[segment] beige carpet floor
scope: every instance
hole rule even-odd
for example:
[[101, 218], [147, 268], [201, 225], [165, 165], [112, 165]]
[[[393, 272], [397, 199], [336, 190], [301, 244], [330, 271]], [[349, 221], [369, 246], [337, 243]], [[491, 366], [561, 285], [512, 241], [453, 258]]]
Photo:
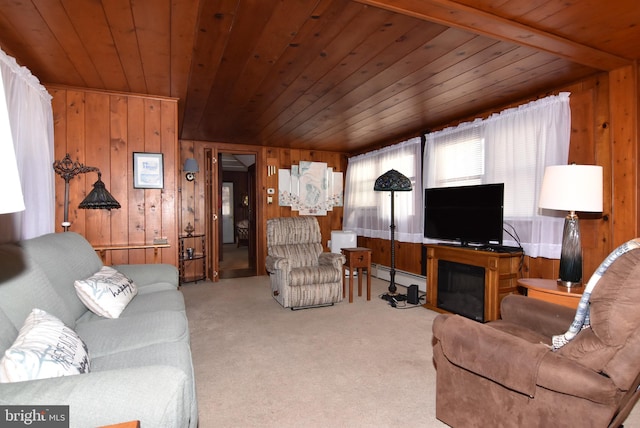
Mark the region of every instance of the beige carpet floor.
[[[217, 283], [205, 282], [183, 286], [190, 328], [200, 416], [199, 428], [257, 427], [447, 427], [435, 418], [435, 371], [432, 360], [431, 335], [432, 320], [438, 314], [420, 307], [394, 309], [377, 296], [385, 292], [389, 283], [373, 278], [372, 282], [373, 294], [371, 302], [364, 297], [354, 297], [354, 303], [349, 304], [346, 300], [332, 307], [295, 311], [282, 308], [270, 295], [267, 276], [248, 278], [224, 279]], [[640, 427], [640, 412], [636, 409], [624, 424], [626, 428]]]

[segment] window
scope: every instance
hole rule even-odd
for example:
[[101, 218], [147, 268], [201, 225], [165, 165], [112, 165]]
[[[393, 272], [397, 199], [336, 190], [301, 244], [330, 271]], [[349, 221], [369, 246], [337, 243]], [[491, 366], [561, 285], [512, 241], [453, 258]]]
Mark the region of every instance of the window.
[[413, 190], [409, 192], [394, 192], [394, 223], [396, 227], [393, 235], [398, 241], [409, 242], [422, 242], [422, 215], [423, 211], [421, 177], [421, 138], [415, 138], [380, 150], [349, 158], [346, 177], [343, 229], [354, 231], [361, 236], [385, 239], [390, 239], [391, 209], [390, 192], [373, 191], [375, 181], [379, 176], [392, 169], [397, 170], [411, 180]]
[[464, 124], [427, 135], [424, 156], [424, 171], [423, 182], [425, 188], [491, 183], [505, 183], [504, 217], [507, 233], [504, 237], [505, 245], [522, 245], [528, 255], [559, 258], [562, 233], [562, 219], [538, 214], [538, 197], [545, 167], [551, 165], [566, 164], [569, 150], [570, 126], [569, 93], [563, 93], [557, 96], [548, 97], [517, 108], [506, 110], [487, 119]]

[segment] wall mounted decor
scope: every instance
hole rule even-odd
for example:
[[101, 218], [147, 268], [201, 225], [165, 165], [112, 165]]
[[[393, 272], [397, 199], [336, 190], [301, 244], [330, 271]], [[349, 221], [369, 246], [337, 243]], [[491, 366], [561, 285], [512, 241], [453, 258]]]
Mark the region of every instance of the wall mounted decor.
[[282, 169], [278, 170], [279, 206], [290, 206], [292, 210], [298, 211], [300, 215], [327, 215], [327, 211], [332, 211], [334, 206], [343, 206], [343, 172], [333, 172], [333, 168], [329, 168], [325, 162], [300, 161], [299, 165], [292, 165], [291, 169]]
[[134, 188], [149, 189], [161, 189], [164, 187], [163, 164], [163, 153], [151, 153], [133, 152], [133, 159]]

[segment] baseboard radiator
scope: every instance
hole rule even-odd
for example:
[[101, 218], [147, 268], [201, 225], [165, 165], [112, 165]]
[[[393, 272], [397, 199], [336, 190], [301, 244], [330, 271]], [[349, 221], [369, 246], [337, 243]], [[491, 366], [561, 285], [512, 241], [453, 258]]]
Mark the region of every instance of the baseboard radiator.
[[[421, 292], [426, 292], [426, 277], [424, 276], [396, 269], [395, 272], [395, 284], [398, 286], [408, 287], [413, 284], [417, 284]], [[390, 281], [390, 267], [378, 264], [372, 263], [372, 276], [386, 281]], [[397, 292], [406, 293], [405, 289]]]

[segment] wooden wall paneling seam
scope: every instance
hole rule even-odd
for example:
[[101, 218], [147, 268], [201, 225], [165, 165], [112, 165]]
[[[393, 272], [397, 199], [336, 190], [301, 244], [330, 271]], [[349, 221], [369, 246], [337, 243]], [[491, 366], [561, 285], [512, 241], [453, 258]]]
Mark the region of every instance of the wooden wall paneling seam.
[[[63, 143], [66, 143], [67, 151], [70, 155], [72, 160], [85, 163], [85, 147], [84, 143], [85, 139], [85, 93], [80, 91], [69, 91], [67, 94], [67, 104], [66, 108], [67, 116], [67, 140]], [[78, 206], [84, 197], [82, 189], [86, 189], [86, 174], [82, 174], [69, 181], [69, 220], [72, 224], [69, 230], [85, 235], [86, 229], [84, 210], [79, 210]]]
[[[144, 132], [145, 134], [144, 151], [151, 153], [162, 153], [161, 138], [161, 131], [162, 127], [161, 118], [161, 102], [156, 100], [145, 100]], [[144, 243], [151, 242], [158, 234], [161, 229], [161, 221], [158, 217], [161, 212], [161, 205], [162, 203], [161, 194], [164, 189], [144, 189], [144, 216], [145, 220], [144, 231]], [[145, 262], [148, 263], [153, 259], [153, 249], [142, 250], [145, 252]], [[167, 161], [165, 153], [163, 155], [163, 165]]]
[[594, 258], [598, 259], [598, 263], [605, 259], [613, 249], [613, 208], [614, 182], [612, 161], [614, 148], [611, 137], [611, 111], [609, 95], [609, 73], [601, 73], [600, 75], [592, 79], [594, 90], [594, 118], [593, 129], [596, 146], [596, 164], [603, 166], [603, 217], [599, 225], [597, 244], [594, 250]]
[[[128, 187], [130, 181], [121, 179], [127, 176], [129, 164], [128, 141], [128, 100], [126, 96], [118, 95], [110, 95], [110, 161], [110, 170], [112, 179], [108, 188], [113, 197], [120, 203], [121, 209], [111, 210], [111, 230], [110, 243], [117, 244], [128, 242], [128, 212], [129, 208]], [[129, 259], [127, 251], [110, 251], [105, 253], [112, 264], [127, 264]]]
[[[99, 168], [106, 190], [110, 189], [110, 181], [111, 175], [109, 157], [110, 153], [109, 102], [110, 97], [93, 93], [85, 93], [85, 130], [83, 138], [83, 146], [84, 162], [86, 166]], [[98, 245], [106, 245], [111, 242], [109, 217], [110, 211], [87, 209], [83, 210], [86, 224], [85, 237], [92, 243]], [[82, 199], [91, 192], [93, 183], [97, 180], [98, 176], [97, 172], [84, 173], [85, 189], [82, 193]]]
[[[128, 103], [128, 164], [127, 173], [129, 186], [128, 199], [128, 239], [130, 243], [140, 243], [144, 242], [144, 229], [145, 225], [144, 218], [144, 189], [138, 189], [133, 187], [134, 178], [133, 173], [133, 152], [145, 152], [144, 139], [145, 141], [144, 126], [144, 119], [145, 111], [143, 98], [129, 98]], [[145, 263], [140, 250], [131, 250], [129, 253], [129, 263]]]
[[[48, 89], [53, 98], [51, 100], [53, 115], [54, 147], [54, 161], [62, 160], [67, 152], [66, 140], [67, 138], [67, 111], [66, 107], [67, 103], [66, 91], [62, 91], [55, 89]], [[54, 232], [62, 232], [61, 222], [64, 217], [64, 180], [56, 174], [54, 174], [55, 202], [55, 217]], [[58, 191], [62, 187], [62, 192]]]
[[165, 154], [164, 165], [164, 188], [161, 193], [161, 228], [155, 238], [166, 238], [172, 247], [165, 249], [161, 249], [161, 261], [169, 264], [177, 260], [178, 254], [178, 241], [177, 237], [178, 209], [178, 183], [180, 179], [180, 173], [181, 169], [179, 153], [177, 133], [178, 127], [177, 121], [178, 115], [178, 100], [172, 101], [163, 101], [161, 104], [161, 151]]
[[637, 67], [628, 66], [610, 72], [610, 98], [613, 154], [612, 164], [614, 185], [613, 194], [614, 231], [612, 244], [614, 248], [628, 240], [638, 236], [638, 173], [637, 169], [638, 143], [638, 106], [638, 100]]

